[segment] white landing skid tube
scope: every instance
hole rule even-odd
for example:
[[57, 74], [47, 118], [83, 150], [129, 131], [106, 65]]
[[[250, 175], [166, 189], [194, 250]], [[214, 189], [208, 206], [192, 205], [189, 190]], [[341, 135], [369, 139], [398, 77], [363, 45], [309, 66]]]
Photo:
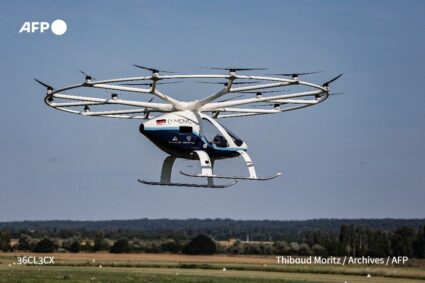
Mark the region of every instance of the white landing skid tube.
[[[225, 188], [235, 184], [236, 180], [228, 184], [220, 185], [215, 185], [212, 178], [208, 178], [208, 184], [181, 183], [172, 182], [171, 180], [172, 168], [177, 157], [171, 156], [167, 156], [164, 161], [161, 172], [161, 177], [159, 182], [153, 181], [149, 181], [141, 179], [138, 179], [139, 182], [147, 185], [162, 186], [182, 187], [201, 188]], [[206, 174], [206, 176], [212, 176], [212, 165], [207, 154], [204, 151], [207, 159], [205, 159], [205, 156], [201, 154], [203, 160], [207, 160], [209, 162], [203, 162], [203, 164], [206, 164], [202, 171], [203, 174]]]
[[250, 157], [245, 150], [238, 150], [238, 152], [242, 157], [248, 169], [249, 176], [235, 176], [217, 175], [213, 174], [211, 162], [209, 157], [207, 153], [203, 151], [198, 150], [194, 152], [196, 153], [200, 159], [201, 165], [201, 174], [193, 174], [180, 171], [181, 174], [190, 177], [206, 177], [210, 179], [215, 178], [227, 179], [242, 180], [251, 180], [264, 181], [273, 179], [281, 175], [283, 173], [279, 172], [272, 176], [268, 177], [258, 177], [253, 163]]

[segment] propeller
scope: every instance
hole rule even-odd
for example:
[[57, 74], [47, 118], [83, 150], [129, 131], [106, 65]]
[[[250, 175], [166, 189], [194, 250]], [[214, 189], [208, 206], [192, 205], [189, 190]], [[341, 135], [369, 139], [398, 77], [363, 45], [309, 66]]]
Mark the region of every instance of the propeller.
[[321, 86], [325, 87], [328, 87], [330, 83], [334, 82], [336, 80], [342, 76], [343, 75], [341, 72], [341, 74], [330, 80], [322, 84], [324, 85]]
[[[333, 96], [334, 95], [341, 95], [345, 93], [343, 92], [337, 92], [335, 93], [330, 93], [328, 94]], [[319, 94], [314, 97], [317, 99], [318, 99], [322, 97], [322, 94]]]
[[157, 73], [161, 72], [166, 73], [174, 73], [176, 72], [161, 70], [154, 68], [144, 66], [133, 64], [133, 66], [138, 68], [150, 71], [153, 73]]
[[319, 73], [324, 72], [322, 71], [313, 71], [311, 72], [292, 73], [283, 73], [269, 74], [266, 75], [270, 75], [285, 76], [289, 76], [293, 78], [297, 78], [302, 75], [307, 75]]
[[90, 80], [95, 79], [95, 78], [81, 70], [78, 71], [83, 74], [84, 76], [85, 74], [85, 80]]
[[[152, 86], [152, 83], [121, 83], [123, 84], [119, 84], [121, 85], [138, 86], [136, 85], [144, 86], [142, 85]], [[182, 83], [182, 81], [176, 81], [174, 82], [158, 82], [157, 85], [159, 84], [163, 85], [161, 84], [171, 84]]]
[[37, 79], [34, 79], [36, 82], [42, 85], [47, 88], [48, 91], [52, 91], [53, 89], [53, 87], [45, 83], [44, 83], [41, 81]]
[[248, 68], [230, 67], [209, 67], [201, 66], [200, 68], [206, 69], [219, 70], [226, 70], [230, 72], [243, 71], [260, 70], [265, 70], [268, 68]]

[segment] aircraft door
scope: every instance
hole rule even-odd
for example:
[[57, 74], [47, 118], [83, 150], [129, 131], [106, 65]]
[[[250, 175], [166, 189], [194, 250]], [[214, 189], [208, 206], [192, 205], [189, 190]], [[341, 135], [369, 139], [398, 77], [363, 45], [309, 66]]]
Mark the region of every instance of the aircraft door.
[[215, 125], [205, 118], [202, 118], [201, 124], [202, 132], [202, 133], [209, 143], [215, 145], [213, 146], [224, 148], [229, 146], [229, 143], [223, 134]]

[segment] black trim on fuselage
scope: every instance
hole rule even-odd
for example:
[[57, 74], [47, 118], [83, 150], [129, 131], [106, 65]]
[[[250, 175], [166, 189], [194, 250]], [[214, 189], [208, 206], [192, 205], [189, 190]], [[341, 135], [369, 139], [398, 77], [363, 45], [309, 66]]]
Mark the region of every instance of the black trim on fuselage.
[[203, 150], [213, 159], [223, 159], [236, 157], [240, 155], [237, 151], [241, 148], [231, 148], [227, 147], [223, 148], [217, 146], [209, 142], [202, 136], [195, 133], [181, 133], [178, 128], [151, 128], [147, 128], [140, 126], [140, 132], [159, 148], [163, 151], [173, 156], [188, 159], [197, 159], [198, 157], [192, 153], [196, 150]]

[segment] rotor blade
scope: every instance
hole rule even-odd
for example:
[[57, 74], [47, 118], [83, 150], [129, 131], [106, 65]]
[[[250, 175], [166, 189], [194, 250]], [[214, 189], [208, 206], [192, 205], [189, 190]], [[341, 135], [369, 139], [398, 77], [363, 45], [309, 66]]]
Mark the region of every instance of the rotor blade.
[[88, 80], [95, 79], [95, 78], [81, 70], [78, 71], [83, 74], [84, 76], [85, 74], [85, 79]]
[[330, 86], [328, 85], [333, 82], [342, 76], [343, 75], [341, 72], [341, 74], [330, 80], [324, 83], [323, 84], [324, 87]]
[[166, 73], [174, 73], [176, 72], [161, 70], [154, 68], [144, 66], [133, 64], [133, 66], [138, 68], [151, 71], [153, 73], [157, 73], [161, 72]]
[[49, 89], [53, 90], [53, 86], [52, 88], [51, 86], [46, 84], [47, 83], [44, 83], [37, 79], [34, 79], [35, 81], [44, 86], [48, 89]]
[[221, 70], [226, 70], [230, 72], [242, 71], [259, 70], [265, 70], [268, 68], [248, 68], [230, 67], [209, 67], [201, 66], [200, 68], [206, 69]]
[[282, 73], [268, 74], [266, 75], [270, 75], [285, 76], [289, 76], [294, 78], [302, 75], [307, 75], [319, 73], [324, 72], [322, 71], [311, 71], [313, 72], [308, 72], [292, 73]]

